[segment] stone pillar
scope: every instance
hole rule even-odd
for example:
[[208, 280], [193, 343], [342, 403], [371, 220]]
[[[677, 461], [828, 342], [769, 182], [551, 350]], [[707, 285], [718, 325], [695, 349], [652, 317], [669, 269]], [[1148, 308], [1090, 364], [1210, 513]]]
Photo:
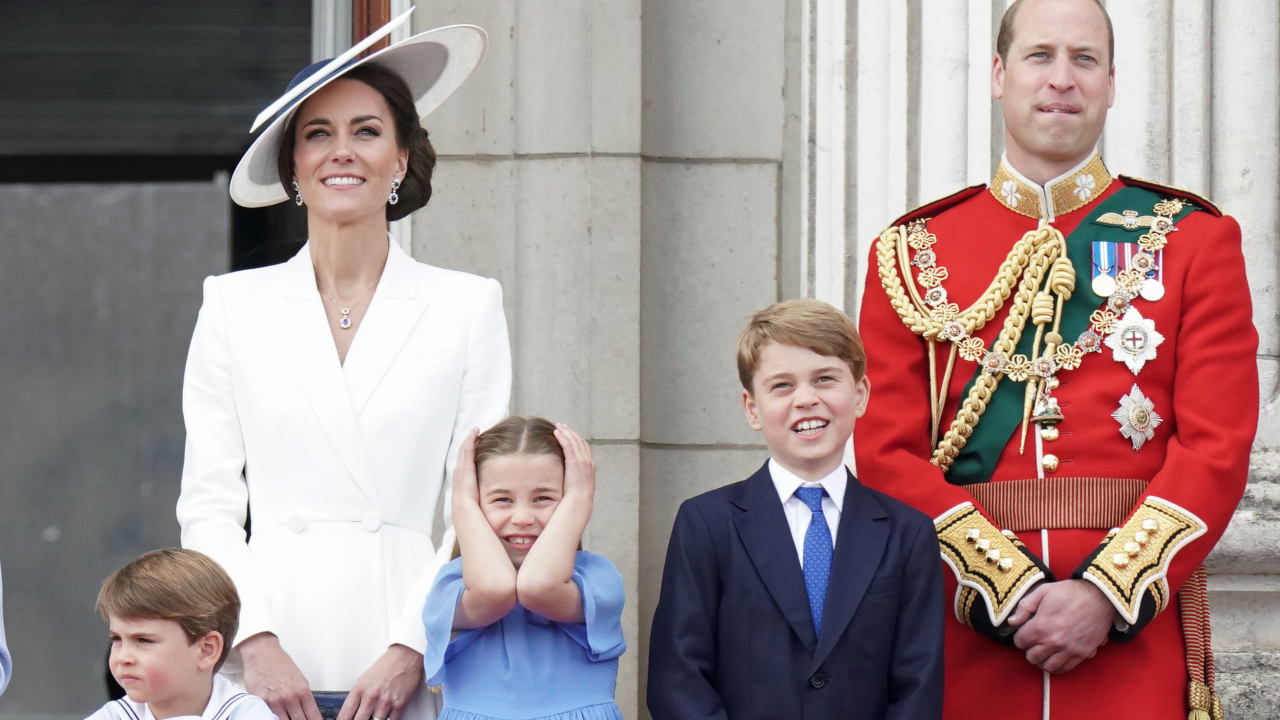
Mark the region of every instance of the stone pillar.
[[515, 364], [511, 413], [542, 416], [571, 425], [591, 441], [599, 470], [595, 510], [583, 544], [613, 560], [625, 577], [627, 600], [623, 621], [630, 650], [621, 659], [617, 699], [626, 717], [637, 718], [639, 645], [640, 305], [641, 229], [640, 88], [640, 0], [489, 0], [485, 2], [419, 3], [413, 18], [413, 32], [456, 23], [474, 23], [488, 31], [489, 51], [473, 77], [426, 122], [439, 157], [430, 204], [413, 215], [412, 253], [419, 260], [500, 280]]
[[[799, 234], [805, 209], [799, 190], [808, 142], [799, 130], [801, 94], [798, 87], [801, 48], [803, 3], [780, 0], [644, 0], [642, 145], [644, 156], [642, 179], [641, 412], [640, 661], [647, 661], [648, 627], [657, 601], [669, 532], [679, 503], [692, 495], [748, 477], [767, 459], [767, 452], [743, 418], [734, 355], [737, 334], [749, 314], [799, 290]], [[838, 196], [843, 171], [826, 174], [823, 187]], [[843, 232], [837, 220], [822, 233], [827, 240]], [[825, 107], [822, 122], [840, 125], [842, 121]], [[829, 42], [829, 57], [843, 55]]]

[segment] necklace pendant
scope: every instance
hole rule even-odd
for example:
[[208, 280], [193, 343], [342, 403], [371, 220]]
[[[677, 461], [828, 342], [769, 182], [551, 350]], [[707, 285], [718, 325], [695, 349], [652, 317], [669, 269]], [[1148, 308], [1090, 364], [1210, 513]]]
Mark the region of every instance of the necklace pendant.
[[339, 325], [341, 329], [348, 329], [352, 326], [352, 322], [350, 318], [345, 315], [340, 319]]

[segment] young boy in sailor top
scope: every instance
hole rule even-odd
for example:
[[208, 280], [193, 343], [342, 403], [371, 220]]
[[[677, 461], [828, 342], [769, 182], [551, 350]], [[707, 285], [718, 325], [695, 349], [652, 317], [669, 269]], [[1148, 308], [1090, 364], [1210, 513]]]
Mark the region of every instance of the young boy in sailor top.
[[181, 717], [198, 717], [202, 720], [276, 720], [264, 700], [247, 694], [217, 673], [228, 655], [237, 629], [240, 605], [236, 587], [221, 567], [208, 556], [191, 550], [167, 549], [147, 553], [107, 578], [97, 599], [97, 610], [109, 624], [111, 641], [109, 669], [127, 696], [107, 703], [88, 720], [164, 720]]

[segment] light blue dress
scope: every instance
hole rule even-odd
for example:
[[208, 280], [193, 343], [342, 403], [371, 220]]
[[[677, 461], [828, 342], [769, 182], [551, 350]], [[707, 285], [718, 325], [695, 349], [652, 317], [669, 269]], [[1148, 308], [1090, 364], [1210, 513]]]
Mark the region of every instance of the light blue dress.
[[461, 558], [453, 560], [442, 568], [427, 599], [423, 615], [428, 644], [424, 657], [425, 673], [430, 686], [442, 686], [444, 708], [438, 720], [623, 720], [614, 699], [618, 660], [626, 648], [620, 621], [624, 600], [623, 579], [614, 565], [605, 557], [584, 551], [576, 552], [573, 579], [582, 593], [585, 623], [559, 623], [548, 620], [518, 605], [502, 619], [483, 628], [460, 631], [450, 640], [455, 609], [463, 591]]

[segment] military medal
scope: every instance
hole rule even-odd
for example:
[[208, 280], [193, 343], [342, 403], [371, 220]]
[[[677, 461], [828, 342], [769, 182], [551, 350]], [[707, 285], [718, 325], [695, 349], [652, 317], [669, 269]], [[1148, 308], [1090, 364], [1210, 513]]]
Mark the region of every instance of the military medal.
[[1111, 415], [1121, 426], [1120, 431], [1123, 436], [1131, 441], [1135, 451], [1140, 450], [1144, 443], [1154, 437], [1154, 429], [1162, 423], [1162, 419], [1154, 410], [1153, 402], [1142, 393], [1138, 386], [1134, 384], [1129, 394], [1120, 398], [1120, 407]]
[[1164, 288], [1162, 282], [1163, 248], [1152, 252], [1142, 247], [1127, 243], [1123, 252], [1125, 269], [1130, 270], [1142, 278], [1139, 293], [1144, 299], [1154, 302], [1162, 298], [1164, 294]]
[[1100, 297], [1110, 297], [1116, 290], [1117, 284], [1114, 276], [1117, 270], [1116, 255], [1116, 243], [1104, 242], [1092, 242], [1093, 255], [1092, 276], [1091, 287], [1094, 293]]
[[1130, 262], [1131, 268], [1144, 274], [1146, 279], [1140, 289], [1140, 295], [1145, 299], [1152, 302], [1160, 300], [1164, 295], [1165, 289], [1162, 282], [1163, 270], [1163, 250], [1158, 250], [1153, 254], [1143, 250], [1132, 255]]
[[[1023, 446], [1030, 423], [1038, 426], [1039, 438], [1048, 443], [1060, 436], [1056, 425], [1064, 420], [1063, 408], [1051, 394], [1058, 386], [1057, 372], [1077, 369], [1088, 354], [1108, 347], [1136, 376], [1165, 339], [1131, 303], [1138, 297], [1154, 302], [1164, 296], [1162, 261], [1168, 233], [1175, 231], [1174, 219], [1185, 206], [1177, 199], [1158, 202], [1151, 217], [1132, 210], [1101, 215], [1093, 222], [1121, 227], [1126, 232], [1142, 233], [1136, 242], [1091, 242], [1092, 261], [1090, 289], [1104, 302], [1090, 315], [1088, 328], [1069, 342], [1057, 332], [1063, 305], [1076, 285], [1074, 270], [1065, 255], [1065, 238], [1050, 226], [1024, 235], [999, 271], [1017, 279], [1032, 270], [1028, 258], [1042, 243], [1060, 243], [1059, 248], [1045, 247], [1060, 254], [1050, 267], [1038, 267], [1034, 289], [1044, 284], [1034, 298], [1037, 330], [1031, 354], [1007, 354], [1019, 336], [1006, 326], [990, 345], [976, 334], [992, 318], [984, 313], [1014, 297], [1012, 284], [993, 284], [981, 301], [964, 310], [951, 301], [943, 285], [949, 274], [934, 249], [938, 238], [928, 231], [928, 218], [917, 219], [885, 231], [876, 246], [881, 280], [903, 322], [926, 340], [931, 368], [936, 366], [936, 346], [950, 346], [941, 383], [931, 378], [930, 399], [932, 462], [946, 472], [957, 449], [955, 437], [966, 437], [973, 424], [958, 417], [942, 438], [939, 434], [947, 389], [956, 358], [979, 363], [987, 389], [1002, 376], [1015, 383], [1027, 382], [1022, 419]], [[1162, 420], [1136, 386], [1113, 416], [1121, 425], [1121, 433], [1139, 449]], [[1013, 310], [1024, 313], [1032, 310], [1032, 298], [1020, 290]], [[1045, 473], [1058, 469], [1054, 455], [1043, 456]], [[976, 384], [967, 401], [985, 407]], [[1057, 294], [1056, 309], [1048, 302]]]
[[1163, 336], [1155, 330], [1154, 321], [1143, 318], [1136, 308], [1130, 307], [1117, 323], [1115, 331], [1108, 335], [1104, 342], [1113, 352], [1115, 361], [1124, 362], [1136, 376], [1147, 361], [1156, 358], [1156, 347], [1164, 341]]

